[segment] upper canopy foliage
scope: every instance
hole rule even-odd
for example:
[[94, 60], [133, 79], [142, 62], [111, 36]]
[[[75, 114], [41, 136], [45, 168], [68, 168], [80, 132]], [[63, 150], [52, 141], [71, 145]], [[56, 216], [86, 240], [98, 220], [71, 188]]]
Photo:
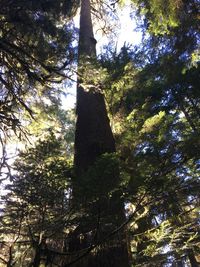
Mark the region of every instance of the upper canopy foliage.
[[179, 0], [150, 0], [132, 0], [133, 3], [136, 4], [136, 10], [137, 14], [141, 16], [142, 19], [145, 23], [147, 29], [151, 34], [158, 35], [170, 34], [173, 29], [182, 27], [182, 23], [184, 20], [189, 18], [195, 28], [199, 22], [198, 11], [198, 1], [196, 0], [189, 1]]
[[67, 69], [70, 65], [74, 57], [74, 53], [72, 47], [72, 43], [74, 36], [73, 31], [70, 27], [70, 20], [75, 13], [79, 1], [60, 0], [56, 1], [47, 0], [35, 1], [30, 0], [26, 1], [8, 1], [0, 0], [1, 17], [0, 22], [0, 56], [1, 60], [0, 67], [0, 106], [1, 140], [4, 134], [10, 129], [16, 130], [16, 127], [20, 125], [20, 115], [24, 109], [32, 115], [27, 98], [27, 93], [29, 93], [29, 97], [36, 97], [38, 94], [38, 83], [44, 87], [52, 82], [56, 83], [62, 80], [61, 72]]
[[[199, 254], [199, 236], [198, 205], [199, 178], [199, 134], [200, 130], [199, 119], [199, 60], [193, 61], [193, 56], [198, 50], [199, 35], [197, 31], [198, 19], [195, 8], [197, 4], [194, 0], [183, 4], [184, 16], [179, 16], [178, 25], [167, 26], [167, 32], [163, 29], [156, 33], [156, 25], [151, 24], [157, 19], [152, 16], [152, 11], [149, 7], [144, 18], [143, 30], [150, 30], [148, 35], [144, 38], [142, 47], [123, 47], [119, 54], [109, 50], [101, 58], [102, 67], [108, 71], [103, 86], [116, 136], [117, 145], [121, 155], [121, 174], [124, 180], [123, 191], [130, 206], [127, 210], [135, 216], [131, 224], [132, 248], [134, 266], [168, 266], [173, 263], [182, 265], [189, 260], [191, 266], [198, 266], [194, 256]], [[146, 210], [138, 220], [135, 214], [138, 198], [143, 194], [145, 201], [140, 205]]]

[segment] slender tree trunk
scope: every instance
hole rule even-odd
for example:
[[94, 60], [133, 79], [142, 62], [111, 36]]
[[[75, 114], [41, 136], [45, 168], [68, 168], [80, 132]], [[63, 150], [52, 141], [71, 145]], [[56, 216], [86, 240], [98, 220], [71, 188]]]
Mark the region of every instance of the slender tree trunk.
[[184, 267], [184, 265], [182, 261], [182, 259], [178, 259], [177, 262], [177, 267]]
[[35, 254], [33, 262], [31, 266], [34, 267], [39, 267], [40, 266], [41, 258], [41, 252], [39, 244], [35, 249]]
[[[117, 192], [111, 197], [105, 195], [96, 197], [92, 195], [93, 202], [88, 200], [85, 190], [88, 186], [84, 179], [91, 167], [95, 165], [96, 160], [105, 153], [115, 153], [115, 143], [107, 114], [103, 93], [93, 85], [88, 90], [82, 85], [84, 74], [88, 72], [87, 65], [89, 61], [91, 71], [92, 62], [95, 62], [96, 52], [96, 40], [94, 39], [89, 0], [82, 0], [81, 7], [79, 45], [79, 56], [78, 69], [79, 75], [77, 89], [77, 117], [75, 137], [75, 155], [74, 160], [76, 176], [73, 186], [73, 197], [75, 203], [80, 203], [79, 207], [87, 211], [87, 219], [80, 224], [76, 231], [76, 237], [72, 239], [70, 251], [74, 251], [84, 249], [93, 244], [99, 242], [98, 249], [92, 252], [89, 257], [85, 258], [74, 266], [91, 267], [128, 267], [128, 253], [126, 241], [126, 236], [124, 230], [106, 240], [104, 239], [125, 220], [123, 204]], [[119, 172], [116, 176], [116, 172], [108, 179], [114, 179], [117, 183], [119, 180]], [[102, 179], [100, 183], [104, 183], [106, 188], [107, 181]], [[101, 172], [97, 174], [101, 178]]]
[[194, 253], [192, 249], [191, 248], [188, 252], [188, 256], [190, 263], [191, 267], [196, 267], [200, 266], [200, 265], [197, 261], [195, 257]]

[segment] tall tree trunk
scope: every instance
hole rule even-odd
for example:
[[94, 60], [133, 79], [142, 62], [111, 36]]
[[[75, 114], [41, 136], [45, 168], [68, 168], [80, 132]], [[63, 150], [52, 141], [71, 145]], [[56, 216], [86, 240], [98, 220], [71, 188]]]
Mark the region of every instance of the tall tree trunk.
[[[79, 45], [79, 57], [78, 70], [79, 74], [77, 89], [77, 117], [75, 137], [75, 155], [74, 160], [76, 176], [73, 186], [73, 197], [75, 203], [80, 203], [79, 207], [83, 208], [87, 213], [87, 219], [85, 219], [76, 230], [76, 238], [72, 239], [71, 251], [83, 249], [92, 244], [99, 242], [98, 247], [89, 257], [76, 265], [76, 266], [89, 267], [97, 266], [102, 267], [125, 267], [129, 266], [125, 232], [123, 231], [109, 238], [109, 240], [104, 240], [106, 236], [118, 227], [125, 220], [123, 204], [119, 197], [118, 193], [113, 194], [112, 198], [103, 193], [95, 198], [95, 194], [92, 195], [92, 201], [87, 198], [86, 188], [88, 187], [87, 180], [84, 180], [87, 175], [90, 168], [94, 167], [100, 156], [106, 153], [115, 153], [115, 143], [107, 114], [103, 93], [98, 90], [94, 85], [87, 90], [82, 84], [84, 81], [84, 74], [91, 70], [86, 69], [89, 61], [90, 68], [95, 60], [96, 54], [96, 40], [94, 39], [89, 0], [82, 0], [81, 7]], [[98, 173], [98, 177], [103, 181], [96, 181], [100, 184], [105, 184], [105, 189], [109, 180], [114, 180], [117, 184], [119, 180], [119, 174], [114, 169], [106, 181], [103, 178], [103, 173]]]
[[[115, 144], [109, 123], [109, 121], [106, 110], [103, 94], [94, 88], [90, 88], [90, 91], [84, 89], [81, 85], [82, 81], [81, 77], [78, 78], [77, 93], [77, 118], [75, 138], [75, 167], [78, 175], [83, 173], [94, 163], [98, 156], [106, 152], [110, 153], [115, 152]], [[80, 25], [79, 48], [79, 59], [78, 68], [80, 76], [84, 76], [84, 71], [88, 71], [85, 67], [87, 62], [92, 59], [95, 59], [96, 53], [96, 40], [94, 39], [90, 9], [90, 0], [83, 0], [81, 6]]]

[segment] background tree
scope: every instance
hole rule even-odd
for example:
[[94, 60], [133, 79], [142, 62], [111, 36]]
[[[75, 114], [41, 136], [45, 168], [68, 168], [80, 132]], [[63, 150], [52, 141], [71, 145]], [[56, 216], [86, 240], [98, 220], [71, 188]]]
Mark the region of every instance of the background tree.
[[[23, 132], [21, 127], [22, 117], [24, 112], [28, 112], [30, 116], [34, 116], [30, 107], [32, 99], [44, 94], [52, 88], [52, 83], [56, 84], [62, 81], [74, 58], [74, 50], [71, 45], [74, 39], [74, 32], [71, 26], [70, 20], [75, 13], [78, 5], [78, 1], [73, 1], [63, 0], [59, 1], [43, 0], [35, 2], [31, 0], [27, 1], [8, 1], [0, 0], [1, 11], [0, 28], [1, 33], [0, 48], [1, 53], [0, 94], [0, 140], [3, 147], [11, 131], [19, 134]], [[4, 148], [3, 150], [1, 165], [5, 164], [6, 153]], [[22, 131], [15, 131], [20, 128]]]
[[[7, 263], [12, 255], [12, 263], [8, 266], [39, 266], [43, 263], [47, 266], [53, 264], [56, 256], [54, 251], [64, 252], [66, 249], [67, 240], [66, 240], [68, 228], [70, 228], [70, 218], [71, 214], [70, 205], [70, 163], [66, 155], [65, 148], [60, 138], [56, 139], [54, 135], [50, 134], [44, 141], [40, 141], [34, 146], [20, 153], [18, 158], [15, 162], [14, 168], [17, 172], [12, 177], [12, 183], [6, 187], [10, 191], [6, 196], [6, 201], [1, 224], [1, 244], [2, 248], [1, 257]], [[12, 249], [9, 256], [6, 248]], [[61, 259], [56, 258], [58, 265]]]
[[[140, 49], [123, 49], [119, 55], [113, 54], [108, 58], [108, 52], [101, 63], [108, 69], [107, 79], [112, 89], [104, 85], [109, 105], [111, 110], [122, 161], [122, 174], [126, 180], [124, 192], [127, 192], [127, 200], [131, 202], [135, 208], [137, 201], [137, 196], [141, 190], [145, 190], [147, 199], [154, 199], [153, 205], [143, 204], [148, 213], [138, 220], [135, 216], [132, 231], [134, 237], [132, 247], [135, 256], [134, 263], [139, 266], [159, 264], [165, 267], [170, 261], [179, 266], [184, 266], [184, 261], [189, 260], [191, 266], [198, 266], [197, 260], [199, 239], [199, 230], [197, 210], [199, 203], [197, 190], [199, 190], [198, 171], [199, 171], [198, 138], [195, 133], [199, 132], [198, 119], [198, 100], [197, 85], [199, 64], [196, 55], [198, 47], [198, 36], [196, 28], [197, 19], [196, 12], [196, 2], [190, 1], [190, 3], [185, 3], [181, 6], [184, 16], [177, 16], [178, 25], [174, 25], [158, 31], [152, 26], [156, 19], [152, 14], [152, 9], [148, 8], [146, 1], [141, 3], [146, 10], [147, 14], [144, 21], [143, 30], [149, 31], [150, 35], [145, 38], [146, 45]], [[194, 141], [196, 149], [191, 151], [191, 145]], [[158, 12], [163, 12], [158, 7]]]

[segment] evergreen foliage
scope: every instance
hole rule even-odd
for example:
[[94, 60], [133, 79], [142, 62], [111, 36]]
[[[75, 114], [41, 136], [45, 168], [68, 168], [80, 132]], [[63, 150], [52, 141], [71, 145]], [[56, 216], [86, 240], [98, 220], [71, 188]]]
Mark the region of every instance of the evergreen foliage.
[[[74, 125], [72, 113], [63, 111], [60, 107], [60, 95], [51, 89], [50, 82], [57, 82], [61, 71], [71, 64], [72, 42], [73, 37], [68, 22], [76, 10], [77, 5], [70, 1], [19, 1], [11, 6], [2, 0], [2, 36], [0, 44], [2, 60], [1, 73], [2, 89], [0, 118], [5, 131], [10, 127], [15, 129], [15, 119], [19, 119], [16, 114], [24, 108], [29, 111], [27, 104], [30, 100], [31, 110], [39, 115], [29, 126], [29, 130], [38, 142], [20, 153], [15, 163], [10, 183], [7, 187], [8, 193], [3, 197], [6, 204], [1, 208], [0, 227], [0, 266], [81, 266], [102, 266], [105, 261], [101, 257], [107, 256], [107, 264], [111, 267], [114, 251], [122, 241], [122, 232], [126, 229], [130, 260], [130, 266], [157, 266], [164, 267], [173, 266], [182, 267], [187, 266], [196, 267], [200, 264], [199, 191], [200, 160], [199, 145], [200, 123], [199, 62], [198, 1], [194, 0], [187, 1], [155, 0], [148, 1], [132, 0], [132, 6], [136, 13], [138, 24], [144, 34], [142, 45], [135, 47], [124, 45], [118, 54], [111, 45], [97, 60], [87, 62], [78, 70], [82, 72], [81, 87], [92, 96], [96, 94], [104, 94], [113, 133], [115, 138], [117, 153], [95, 152], [96, 160], [81, 176], [75, 176], [71, 160], [73, 152]], [[126, 212], [122, 220], [117, 221], [116, 210], [119, 203], [123, 204]], [[93, 12], [102, 5], [101, 1], [92, 2]], [[126, 1], [117, 1], [110, 6], [119, 4], [122, 8]], [[35, 92], [40, 92], [41, 102], [37, 96], [33, 99]], [[97, 255], [95, 265], [92, 259], [93, 254]]]
[[[69, 228], [71, 212], [69, 208], [70, 198], [70, 161], [66, 158], [66, 153], [62, 144], [63, 140], [55, 138], [53, 134], [46, 136], [44, 141], [38, 141], [37, 145], [19, 153], [19, 159], [15, 161], [14, 170], [16, 173], [11, 178], [11, 182], [6, 189], [10, 191], [5, 197], [6, 205], [1, 218], [1, 244], [2, 250], [0, 260], [7, 262], [11, 261], [16, 266], [28, 266], [32, 261], [33, 266], [39, 266], [43, 262], [52, 264], [54, 257], [49, 255], [50, 250], [64, 250], [67, 233]], [[11, 251], [9, 255], [8, 247]], [[35, 264], [38, 260], [38, 265]]]
[[6, 1], [2, 0], [0, 3], [1, 14], [0, 25], [0, 55], [1, 59], [0, 88], [0, 137], [2, 145], [6, 143], [6, 138], [12, 129], [16, 134], [21, 127], [22, 115], [24, 111], [28, 112], [30, 116], [34, 116], [30, 106], [31, 104], [31, 99], [39, 96], [49, 89], [53, 82], [58, 84], [65, 77], [64, 73], [70, 66], [74, 58], [74, 50], [72, 47], [72, 42], [74, 39], [74, 33], [71, 26], [70, 20], [75, 13], [78, 5], [78, 1], [63, 0], [57, 1], [46, 0], [36, 1], [29, 0], [27, 1]]

